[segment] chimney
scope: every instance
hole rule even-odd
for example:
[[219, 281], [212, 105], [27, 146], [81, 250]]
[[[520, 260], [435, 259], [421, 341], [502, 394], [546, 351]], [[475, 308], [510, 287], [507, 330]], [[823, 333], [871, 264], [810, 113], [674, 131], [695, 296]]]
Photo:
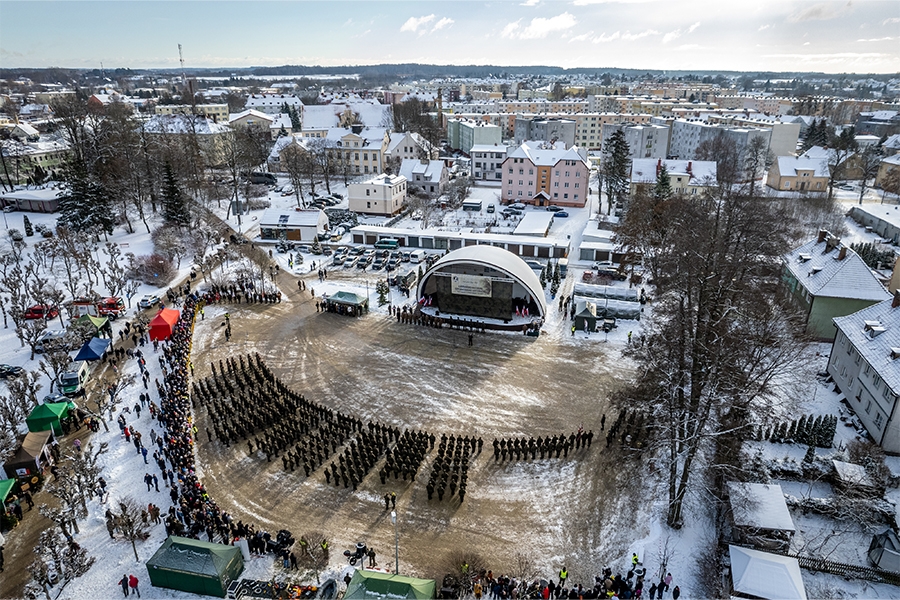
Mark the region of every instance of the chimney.
[[687, 170], [687, 174], [689, 178], [692, 177], [692, 161], [688, 161]]
[[894, 291], [894, 295], [891, 307], [896, 308], [900, 307], [900, 290]]
[[824, 230], [819, 230], [818, 234], [817, 243], [821, 243], [824, 242], [828, 234], [828, 232]]
[[846, 246], [841, 246], [837, 260], [841, 261], [845, 259], [846, 257], [847, 250]]

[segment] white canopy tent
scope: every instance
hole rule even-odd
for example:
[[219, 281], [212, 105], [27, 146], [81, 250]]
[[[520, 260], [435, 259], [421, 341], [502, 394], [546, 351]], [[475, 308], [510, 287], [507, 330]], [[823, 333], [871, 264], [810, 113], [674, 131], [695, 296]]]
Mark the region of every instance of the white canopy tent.
[[736, 546], [729, 546], [733, 593], [766, 600], [808, 600], [797, 559]]

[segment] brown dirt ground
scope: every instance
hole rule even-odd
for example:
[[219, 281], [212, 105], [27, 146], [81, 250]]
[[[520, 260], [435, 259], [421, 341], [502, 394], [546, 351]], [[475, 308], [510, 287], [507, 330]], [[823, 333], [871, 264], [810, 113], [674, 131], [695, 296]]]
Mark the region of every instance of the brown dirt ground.
[[[428, 501], [425, 486], [435, 452], [429, 454], [414, 483], [390, 479], [382, 486], [377, 476], [379, 462], [357, 491], [326, 485], [321, 468], [307, 479], [302, 473], [284, 473], [280, 458], [268, 463], [258, 455], [248, 456], [246, 442], [228, 448], [199, 434], [198, 450], [205, 483], [216, 502], [238, 518], [255, 522], [273, 532], [285, 527], [298, 536], [306, 531], [323, 530], [331, 541], [333, 566], [342, 564], [341, 552], [362, 540], [377, 549], [381, 566], [392, 562], [394, 530], [382, 499], [386, 492], [397, 491], [401, 571], [440, 579], [445, 571], [442, 561], [451, 550], [466, 549], [482, 555], [496, 574], [511, 568], [517, 551], [529, 555], [546, 578], [568, 564], [571, 582], [589, 583], [602, 566], [623, 556], [632, 537], [641, 535], [632, 521], [638, 494], [630, 474], [634, 468], [617, 450], [605, 448], [599, 420], [608, 407], [606, 399], [628, 368], [617, 349], [599, 343], [577, 345], [560, 336], [529, 337], [500, 333], [476, 334], [474, 348], [467, 347], [467, 332], [399, 324], [385, 314], [375, 312], [358, 319], [317, 312], [308, 292], [298, 293], [295, 279], [283, 276], [288, 301], [275, 305], [229, 307], [234, 335], [229, 344], [213, 307], [208, 308], [206, 320], [197, 324], [192, 355], [197, 378], [209, 375], [209, 360], [258, 351], [277, 376], [311, 400], [366, 420], [375, 419], [400, 427], [485, 438], [484, 451], [470, 467], [469, 488], [465, 503]], [[581, 425], [596, 432], [593, 447], [562, 459], [496, 464], [489, 445], [494, 437], [572, 433]], [[204, 432], [206, 411], [199, 412], [197, 425]], [[330, 273], [330, 281], [342, 275]]]

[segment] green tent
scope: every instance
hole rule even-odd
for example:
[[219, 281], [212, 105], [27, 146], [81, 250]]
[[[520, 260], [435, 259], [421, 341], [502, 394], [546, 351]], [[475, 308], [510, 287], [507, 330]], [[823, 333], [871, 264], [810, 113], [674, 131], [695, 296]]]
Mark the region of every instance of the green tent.
[[79, 324], [84, 323], [91, 323], [96, 330], [98, 331], [108, 322], [108, 318], [104, 317], [97, 317], [86, 314], [74, 321]]
[[374, 600], [387, 598], [426, 599], [431, 599], [435, 597], [435, 581], [385, 573], [378, 571], [364, 570], [358, 569], [354, 573], [343, 599], [352, 600]]
[[238, 578], [243, 570], [244, 564], [240, 549], [233, 546], [204, 542], [189, 538], [170, 536], [146, 564], [151, 584], [156, 587], [168, 588], [198, 594], [225, 597], [231, 581]]
[[70, 407], [69, 402], [59, 402], [57, 403], [47, 403], [37, 405], [26, 420], [29, 431], [36, 432], [52, 429], [55, 435], [62, 435], [61, 419], [67, 417]]
[[0, 508], [2, 508], [3, 502], [4, 504], [16, 482], [14, 479], [5, 479], [0, 481]]

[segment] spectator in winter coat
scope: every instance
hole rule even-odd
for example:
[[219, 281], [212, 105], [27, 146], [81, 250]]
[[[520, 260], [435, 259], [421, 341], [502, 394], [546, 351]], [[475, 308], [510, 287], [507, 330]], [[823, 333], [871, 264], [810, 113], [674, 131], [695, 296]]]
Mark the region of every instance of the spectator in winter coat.
[[138, 598], [140, 598], [140, 594], [138, 586], [139, 582], [138, 578], [131, 574], [128, 579], [128, 585], [131, 589], [131, 594], [137, 594]]
[[129, 581], [127, 575], [123, 574], [123, 576], [119, 582], [118, 582], [122, 589], [124, 596], [127, 598], [129, 594]]

